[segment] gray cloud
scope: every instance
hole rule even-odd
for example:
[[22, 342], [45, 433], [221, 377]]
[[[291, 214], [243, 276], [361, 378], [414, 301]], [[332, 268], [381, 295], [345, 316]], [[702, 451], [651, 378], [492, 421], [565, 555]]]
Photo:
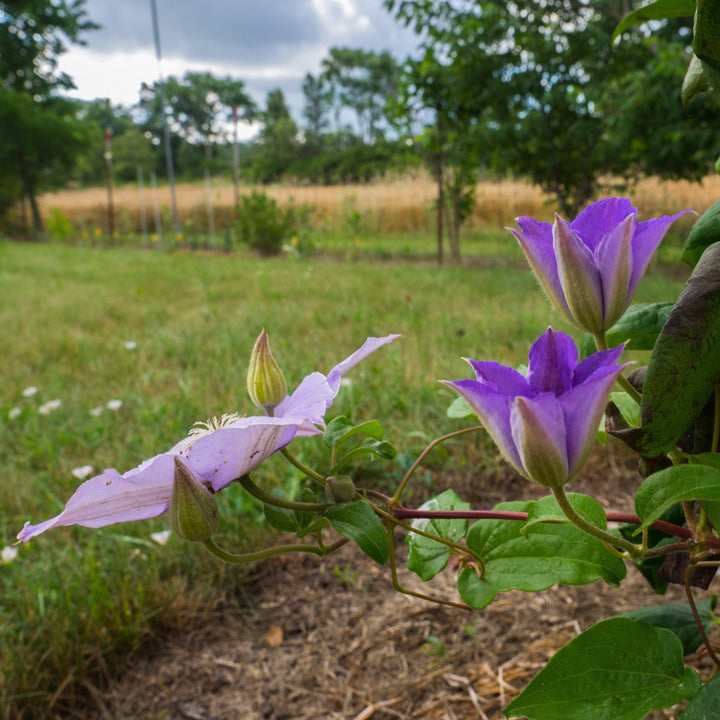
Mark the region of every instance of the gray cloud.
[[[333, 46], [360, 47], [377, 51], [389, 50], [399, 61], [411, 53], [418, 43], [413, 33], [394, 21], [380, 0], [156, 0], [160, 22], [162, 53], [164, 58], [181, 59], [198, 69], [205, 63], [217, 74], [229, 75], [243, 81], [256, 102], [262, 105], [268, 90], [279, 87], [283, 90], [296, 118], [300, 119], [302, 104], [302, 78], [308, 73], [319, 73], [321, 61]], [[86, 34], [87, 47], [91, 52], [105, 55], [142, 50], [154, 51], [150, 0], [86, 0], [85, 7], [89, 18], [102, 26], [100, 30]]]

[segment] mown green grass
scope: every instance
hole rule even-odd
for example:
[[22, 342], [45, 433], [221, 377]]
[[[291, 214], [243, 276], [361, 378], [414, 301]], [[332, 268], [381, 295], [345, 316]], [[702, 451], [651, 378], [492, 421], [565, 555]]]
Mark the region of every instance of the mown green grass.
[[[326, 371], [358, 347], [367, 336], [398, 332], [404, 336], [355, 368], [328, 416], [346, 414], [357, 420], [381, 418], [388, 438], [405, 455], [416, 455], [431, 438], [464, 425], [444, 415], [452, 394], [435, 380], [469, 376], [463, 357], [491, 359], [513, 364], [525, 360], [531, 341], [551, 323], [557, 329], [570, 329], [550, 307], [529, 272], [501, 259], [485, 267], [439, 268], [433, 265], [252, 258], [241, 255], [169, 254], [125, 248], [101, 249], [0, 242], [0, 457], [2, 472], [0, 503], [0, 547], [10, 545], [26, 520], [38, 521], [58, 512], [79, 482], [70, 472], [81, 465], [126, 470], [181, 439], [195, 421], [232, 411], [255, 412], [244, 394], [247, 357], [262, 326], [292, 388], [311, 370]], [[3, 717], [37, 717], [52, 712], [64, 717], [82, 716], [81, 701], [89, 686], [104, 682], [146, 635], [202, 621], [221, 603], [232, 602], [242, 591], [242, 572], [221, 565], [201, 550], [173, 538], [164, 548], [151, 541], [151, 533], [168, 527], [164, 518], [94, 530], [78, 527], [54, 529], [21, 548], [16, 560], [0, 567], [0, 694]], [[257, 545], [262, 535], [257, 506], [233, 486], [222, 493], [220, 544], [238, 552]], [[675, 299], [682, 283], [654, 275], [644, 280], [637, 301]], [[297, 476], [278, 458], [272, 458], [256, 475], [264, 483], [291, 483]], [[321, 440], [296, 441], [291, 448], [308, 463], [324, 463]], [[374, 465], [371, 471], [386, 483], [398, 470]], [[112, 399], [123, 400], [120, 410], [89, 414]], [[46, 415], [38, 414], [39, 405], [57, 398], [63, 404]], [[33, 397], [22, 396], [28, 386], [39, 388]], [[449, 461], [463, 461], [459, 449]]]

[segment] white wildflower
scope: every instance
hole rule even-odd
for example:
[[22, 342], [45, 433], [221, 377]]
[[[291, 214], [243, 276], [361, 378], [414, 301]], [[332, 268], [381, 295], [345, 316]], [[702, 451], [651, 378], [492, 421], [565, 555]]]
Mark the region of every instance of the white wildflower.
[[8, 413], [8, 418], [12, 420], [13, 419], [19, 416], [22, 412], [21, 408], [17, 407], [13, 407]]
[[93, 471], [93, 466], [89, 465], [83, 465], [85, 466], [76, 467], [71, 471], [72, 475], [78, 479], [83, 480], [89, 476]]
[[43, 415], [47, 415], [52, 411], [60, 407], [62, 403], [60, 399], [55, 399], [45, 403], [38, 408], [38, 412]]
[[28, 386], [30, 387], [26, 387], [22, 392], [23, 397], [30, 397], [34, 395], [38, 392], [38, 388], [34, 386]]
[[0, 553], [0, 559], [4, 565], [11, 562], [17, 557], [18, 553], [18, 549], [14, 547], [9, 546], [5, 546]]
[[111, 399], [106, 405], [106, 407], [110, 410], [115, 411], [119, 410], [122, 406], [123, 404], [121, 400], [117, 399]]
[[137, 348], [137, 343], [134, 341], [128, 341], [124, 343], [124, 347], [129, 350], [133, 350]]
[[104, 409], [103, 406], [97, 406], [89, 411], [90, 415], [94, 417], [96, 417], [100, 415]]
[[162, 531], [151, 533], [151, 539], [160, 545], [164, 546], [168, 541], [171, 534], [171, 530]]

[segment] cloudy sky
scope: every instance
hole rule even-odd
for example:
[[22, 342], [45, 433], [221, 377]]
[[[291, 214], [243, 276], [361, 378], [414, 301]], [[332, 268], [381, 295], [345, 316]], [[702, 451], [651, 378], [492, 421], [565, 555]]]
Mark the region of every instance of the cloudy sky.
[[[206, 71], [243, 80], [249, 93], [258, 104], [263, 104], [268, 90], [280, 87], [283, 91], [296, 119], [300, 122], [303, 103], [302, 81], [306, 73], [318, 74], [322, 60], [335, 45], [391, 52], [399, 60], [412, 53], [417, 44], [416, 36], [393, 19], [380, 0], [156, 0], [159, 17], [164, 76], [181, 75], [188, 71]], [[140, 83], [157, 81], [158, 70], [153, 41], [150, 0], [86, 0], [85, 8], [90, 19], [102, 26], [99, 31], [85, 33], [86, 47], [72, 47], [61, 59], [60, 68], [73, 78], [77, 88], [71, 95], [82, 99], [109, 98], [115, 103], [131, 105], [137, 102]]]

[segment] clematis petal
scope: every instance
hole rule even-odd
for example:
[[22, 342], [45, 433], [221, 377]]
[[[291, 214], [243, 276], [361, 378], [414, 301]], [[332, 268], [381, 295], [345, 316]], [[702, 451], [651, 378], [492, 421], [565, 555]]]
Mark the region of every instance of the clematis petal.
[[360, 362], [381, 347], [393, 341], [401, 336], [397, 334], [392, 334], [384, 337], [368, 337], [364, 344], [356, 351], [340, 363], [330, 370], [327, 376], [328, 383], [334, 394], [333, 399], [339, 390], [342, 376]]
[[598, 245], [609, 232], [623, 221], [629, 215], [637, 216], [637, 209], [633, 207], [632, 202], [626, 198], [613, 197], [601, 200], [591, 204], [577, 216], [570, 226], [592, 252], [596, 251]]
[[374, 351], [400, 337], [400, 335], [394, 334], [379, 338], [369, 337], [360, 348], [336, 366], [325, 376], [318, 372], [307, 375], [292, 395], [288, 396], [275, 408], [274, 416], [288, 418], [302, 418], [303, 420], [297, 433], [298, 437], [305, 437], [322, 433], [315, 426], [324, 424], [324, 416], [340, 390], [342, 376]]
[[553, 247], [558, 261], [558, 272], [562, 289], [569, 312], [568, 318], [581, 328], [594, 334], [602, 332], [603, 303], [602, 290], [602, 280], [591, 251], [574, 232], [566, 221], [556, 215], [553, 227]]
[[570, 311], [565, 298], [559, 275], [557, 258], [553, 247], [552, 226], [548, 223], [537, 221], [528, 217], [517, 218], [521, 231], [512, 228], [508, 228], [518, 241], [535, 275], [548, 298], [558, 311], [569, 316]]
[[[590, 355], [577, 365], [574, 371], [572, 385], [576, 386], [585, 382], [597, 372], [608, 368], [615, 367], [625, 348], [626, 342], [622, 344], [610, 349], [598, 352]], [[620, 366], [620, 370], [626, 368], [630, 363]]]
[[274, 417], [247, 417], [195, 439], [187, 450], [181, 453], [187, 465], [198, 475], [210, 483], [214, 491], [219, 491], [236, 479], [255, 468], [258, 464], [288, 444], [295, 437], [300, 421]]
[[474, 370], [479, 381], [488, 383], [497, 391], [507, 396], [520, 395], [526, 395], [531, 396], [535, 394], [533, 387], [523, 375], [517, 371], [513, 369], [495, 362], [487, 361], [483, 361], [467, 360]]
[[636, 227], [632, 243], [632, 268], [626, 301], [629, 304], [636, 290], [654, 252], [672, 223], [684, 214], [694, 212], [690, 210], [686, 210], [671, 216], [664, 216], [660, 218], [655, 218], [639, 223]]
[[552, 488], [560, 487], [568, 480], [568, 461], [566, 449], [566, 430], [562, 410], [556, 397], [551, 393], [545, 393], [535, 398], [518, 397], [511, 401], [511, 427], [513, 440], [521, 459], [526, 477], [544, 486]]
[[170, 507], [174, 463], [171, 454], [162, 454], [150, 459], [134, 470], [122, 475], [113, 469], [109, 469], [83, 483], [72, 496], [60, 514], [37, 525], [26, 524], [18, 535], [18, 540], [25, 542], [53, 527], [76, 524], [95, 528], [119, 522], [139, 520], [160, 515]]
[[558, 400], [563, 412], [564, 424], [567, 431], [566, 441], [568, 468], [568, 480], [573, 478], [581, 468], [585, 461], [595, 440], [596, 432], [607, 403], [609, 394], [616, 379], [626, 365], [621, 366], [611, 366], [596, 370], [594, 374], [562, 396]]
[[441, 381], [445, 384], [453, 388], [468, 402], [486, 430], [507, 459], [521, 474], [525, 474], [521, 458], [513, 439], [510, 418], [510, 408], [511, 398], [486, 383], [477, 380], [468, 379], [457, 381]]
[[599, 242], [595, 253], [602, 280], [603, 306], [603, 328], [609, 328], [623, 315], [628, 303], [628, 290], [632, 269], [632, 260], [631, 245], [636, 225], [635, 215], [631, 213]]
[[530, 350], [527, 381], [540, 392], [551, 392], [558, 395], [568, 391], [572, 386], [572, 375], [578, 359], [578, 351], [571, 337], [561, 332], [557, 332], [549, 329], [535, 341]]

